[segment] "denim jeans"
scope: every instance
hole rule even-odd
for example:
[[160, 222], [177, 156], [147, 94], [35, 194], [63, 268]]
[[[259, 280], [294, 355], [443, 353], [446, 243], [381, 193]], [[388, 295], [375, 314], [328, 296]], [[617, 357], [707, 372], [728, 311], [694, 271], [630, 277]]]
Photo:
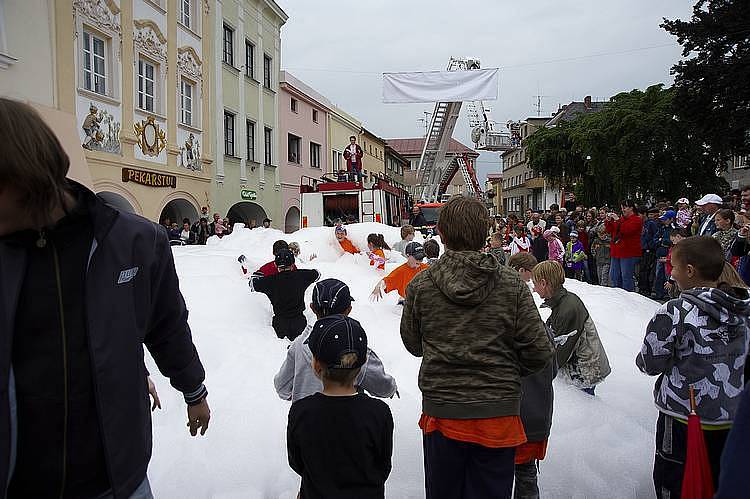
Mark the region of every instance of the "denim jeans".
[[665, 263], [661, 262], [657, 262], [656, 265], [654, 288], [656, 299], [660, 300], [664, 298], [666, 294], [664, 287], [666, 280]]
[[538, 480], [537, 463], [536, 459], [529, 462], [515, 465], [515, 472], [514, 499], [540, 499], [539, 490], [537, 480]]
[[626, 290], [627, 291], [635, 291], [635, 268], [639, 258], [637, 257], [632, 257], [628, 258], [611, 258], [610, 278], [612, 287], [618, 287]]

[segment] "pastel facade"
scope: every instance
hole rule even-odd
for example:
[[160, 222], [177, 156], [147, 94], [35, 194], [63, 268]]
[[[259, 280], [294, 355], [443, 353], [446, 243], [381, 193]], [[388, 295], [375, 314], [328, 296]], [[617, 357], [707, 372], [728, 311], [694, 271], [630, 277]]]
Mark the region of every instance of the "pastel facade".
[[300, 229], [300, 183], [303, 177], [318, 179], [329, 169], [329, 156], [328, 129], [330, 104], [327, 99], [289, 73], [282, 70], [280, 75], [279, 110], [278, 109], [281, 135], [281, 146], [280, 171], [282, 190], [282, 211], [284, 215], [284, 228], [287, 233]]
[[211, 8], [199, 0], [75, 0], [71, 2], [56, 2], [56, 42], [58, 67], [59, 109], [76, 114], [78, 133], [92, 175], [94, 190], [121, 210], [138, 213], [156, 221], [165, 217], [179, 222], [183, 217], [195, 221], [202, 206], [210, 205], [209, 195], [213, 162], [212, 134], [209, 95], [211, 91], [210, 70], [212, 43], [210, 31]]
[[280, 29], [289, 17], [273, 0], [214, 0], [214, 52], [216, 89], [213, 95], [215, 111], [213, 122], [218, 132], [216, 136], [216, 164], [213, 187], [214, 210], [227, 215], [232, 221], [260, 225], [265, 217], [272, 219], [274, 227], [284, 227], [281, 210], [280, 139], [278, 112], [279, 100], [279, 68], [281, 57]]

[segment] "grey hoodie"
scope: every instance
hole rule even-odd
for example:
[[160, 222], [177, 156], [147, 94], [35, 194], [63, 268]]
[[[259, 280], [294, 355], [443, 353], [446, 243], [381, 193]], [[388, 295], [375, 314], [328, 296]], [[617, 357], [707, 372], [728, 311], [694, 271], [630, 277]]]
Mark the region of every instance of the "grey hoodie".
[[553, 357], [553, 348], [528, 287], [515, 270], [499, 264], [493, 255], [470, 251], [448, 251], [437, 262], [415, 276], [408, 286], [401, 324], [402, 341], [409, 352], [422, 359], [419, 377], [419, 386], [423, 396], [423, 412], [430, 416], [457, 419], [487, 418], [520, 415], [521, 378], [544, 368]]
[[685, 419], [690, 413], [689, 386], [693, 384], [696, 394], [697, 412], [704, 424], [727, 424], [733, 421], [743, 389], [743, 372], [748, 350], [748, 326], [750, 322], [750, 301], [746, 290], [735, 289], [735, 293], [743, 298], [737, 298], [715, 288], [696, 288], [682, 292], [679, 298], [667, 302], [658, 310], [648, 325], [644, 342], [636, 363], [640, 370], [649, 375], [659, 375], [654, 391], [655, 403], [662, 413]]
[[[306, 342], [312, 330], [312, 326], [308, 325], [301, 335], [294, 340], [288, 350], [286, 358], [279, 371], [274, 378], [275, 388], [280, 398], [294, 402], [323, 390], [322, 382], [317, 378], [312, 368], [312, 353]], [[396, 393], [397, 387], [395, 379], [386, 373], [383, 365], [379, 358], [372, 350], [368, 349], [367, 359], [355, 381], [355, 386], [365, 390], [373, 396], [384, 398], [390, 398]]]

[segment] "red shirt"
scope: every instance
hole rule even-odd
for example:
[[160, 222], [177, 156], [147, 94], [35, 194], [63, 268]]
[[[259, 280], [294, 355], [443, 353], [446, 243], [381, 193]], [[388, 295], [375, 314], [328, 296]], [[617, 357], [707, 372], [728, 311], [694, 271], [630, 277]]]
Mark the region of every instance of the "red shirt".
[[607, 220], [605, 224], [606, 231], [612, 235], [612, 241], [610, 246], [612, 258], [629, 258], [642, 256], [641, 240], [640, 240], [642, 229], [643, 221], [641, 217], [637, 215], [633, 215], [626, 217], [622, 217], [615, 221]]
[[[261, 267], [257, 272], [261, 273], [264, 277], [268, 277], [279, 273], [278, 269], [275, 264], [275, 261], [271, 261]], [[293, 265], [292, 268], [293, 270], [297, 270], [296, 265]]]

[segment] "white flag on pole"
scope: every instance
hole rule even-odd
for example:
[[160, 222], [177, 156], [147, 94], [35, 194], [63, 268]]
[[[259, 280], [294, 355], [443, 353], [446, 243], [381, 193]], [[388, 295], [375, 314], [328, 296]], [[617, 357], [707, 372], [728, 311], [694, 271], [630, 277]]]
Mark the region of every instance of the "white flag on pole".
[[476, 70], [421, 72], [383, 73], [383, 103], [417, 103], [456, 102], [482, 100], [496, 100], [498, 96], [498, 68]]

